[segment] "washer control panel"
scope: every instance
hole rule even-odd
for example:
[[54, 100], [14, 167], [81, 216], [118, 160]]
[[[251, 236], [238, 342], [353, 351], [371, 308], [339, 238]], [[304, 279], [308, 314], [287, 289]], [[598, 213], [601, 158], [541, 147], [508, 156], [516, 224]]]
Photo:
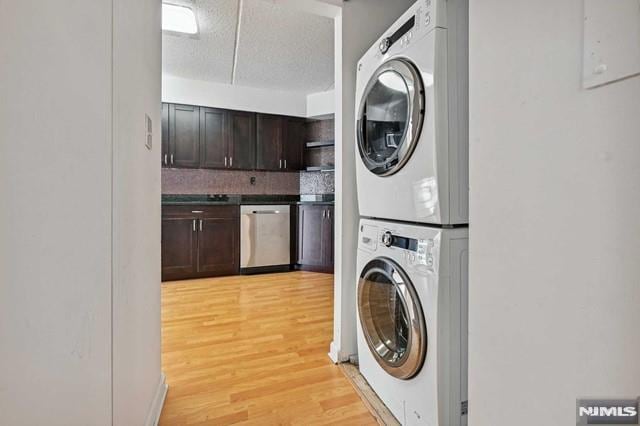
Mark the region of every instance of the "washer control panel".
[[382, 245], [389, 248], [403, 249], [405, 258], [410, 264], [424, 265], [430, 267], [434, 266], [433, 250], [435, 243], [433, 239], [417, 239], [396, 235], [387, 229], [379, 233], [378, 242]]

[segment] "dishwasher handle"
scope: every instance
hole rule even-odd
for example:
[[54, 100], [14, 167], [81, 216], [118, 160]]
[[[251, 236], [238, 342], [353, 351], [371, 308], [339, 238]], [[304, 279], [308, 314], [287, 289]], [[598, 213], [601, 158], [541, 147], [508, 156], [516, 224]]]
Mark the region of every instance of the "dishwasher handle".
[[250, 213], [252, 214], [279, 214], [282, 212], [278, 210], [255, 210]]

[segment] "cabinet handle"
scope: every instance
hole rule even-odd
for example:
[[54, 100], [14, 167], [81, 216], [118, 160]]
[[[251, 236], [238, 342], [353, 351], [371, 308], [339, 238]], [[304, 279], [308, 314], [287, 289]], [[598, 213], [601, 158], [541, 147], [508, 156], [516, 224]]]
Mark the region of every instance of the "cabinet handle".
[[199, 224], [199, 229], [201, 233], [203, 230], [203, 221], [204, 220], [200, 219]]
[[233, 158], [231, 155], [230, 160], [230, 167], [233, 167]]
[[326, 212], [328, 211], [324, 210], [323, 211], [323, 219], [327, 218], [326, 217]]
[[169, 165], [167, 164], [168, 158], [167, 159], [168, 155], [165, 153], [164, 156], [164, 165]]
[[279, 168], [282, 169], [282, 159], [280, 159], [279, 162]]
[[225, 156], [224, 159], [224, 166], [227, 167], [227, 156]]
[[172, 166], [174, 163], [174, 154], [171, 154], [170, 157], [170, 161]]
[[196, 219], [193, 219], [192, 226], [193, 224], [193, 230], [195, 233], [196, 229]]
[[331, 213], [330, 215], [331, 211], [329, 210], [327, 210], [327, 218], [330, 219], [331, 217]]
[[287, 161], [285, 158], [284, 163], [284, 168], [287, 169]]

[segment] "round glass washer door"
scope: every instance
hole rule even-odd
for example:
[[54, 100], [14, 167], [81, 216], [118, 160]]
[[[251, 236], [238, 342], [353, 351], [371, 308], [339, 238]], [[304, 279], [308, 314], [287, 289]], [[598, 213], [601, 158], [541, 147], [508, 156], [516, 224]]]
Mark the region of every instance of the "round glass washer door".
[[363, 331], [369, 348], [380, 366], [392, 376], [401, 379], [410, 379], [418, 373], [424, 364], [427, 348], [427, 332], [423, 312], [416, 291], [404, 271], [390, 259], [381, 257], [371, 260], [362, 270], [358, 285], [358, 299], [359, 315]]
[[389, 176], [399, 171], [410, 158], [417, 144], [422, 129], [425, 111], [425, 98], [423, 82], [416, 67], [406, 59], [391, 59], [379, 67], [373, 75], [365, 89], [357, 120], [357, 135], [359, 151], [362, 161], [371, 172], [380, 176]]

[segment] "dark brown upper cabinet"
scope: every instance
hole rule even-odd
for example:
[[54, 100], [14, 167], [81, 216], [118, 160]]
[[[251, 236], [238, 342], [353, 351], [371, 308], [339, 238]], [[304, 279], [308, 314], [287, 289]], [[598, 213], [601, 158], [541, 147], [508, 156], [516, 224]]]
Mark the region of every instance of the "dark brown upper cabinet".
[[200, 168], [200, 108], [196, 106], [170, 104], [169, 110], [169, 167], [194, 168]]
[[214, 108], [172, 104], [163, 104], [162, 115], [162, 165], [166, 167], [185, 168], [195, 168], [290, 171], [302, 170], [305, 138], [305, 120], [301, 118], [241, 111], [236, 111]]
[[282, 148], [284, 161], [284, 169], [289, 170], [303, 170], [304, 160], [304, 147], [306, 136], [306, 120], [301, 118], [291, 117], [287, 117], [286, 119], [284, 143]]
[[169, 104], [162, 104], [162, 132], [161, 139], [162, 145], [161, 156], [162, 154], [161, 162], [163, 166], [169, 166]]
[[228, 145], [229, 163], [229, 167], [235, 169], [252, 169], [256, 168], [256, 114], [251, 112], [235, 111], [228, 111], [229, 131], [229, 141]]
[[257, 168], [262, 170], [289, 171], [294, 171], [301, 170], [303, 166], [303, 150], [305, 139], [305, 120], [301, 118], [262, 114], [258, 114], [257, 123]]
[[200, 167], [205, 168], [224, 168], [228, 167], [229, 161], [228, 148], [229, 144], [228, 131], [228, 115], [225, 110], [200, 107], [200, 159], [201, 157]]
[[257, 114], [257, 169], [264, 170], [282, 170], [283, 166], [282, 149], [282, 141], [284, 134], [284, 120], [282, 116], [263, 114]]

